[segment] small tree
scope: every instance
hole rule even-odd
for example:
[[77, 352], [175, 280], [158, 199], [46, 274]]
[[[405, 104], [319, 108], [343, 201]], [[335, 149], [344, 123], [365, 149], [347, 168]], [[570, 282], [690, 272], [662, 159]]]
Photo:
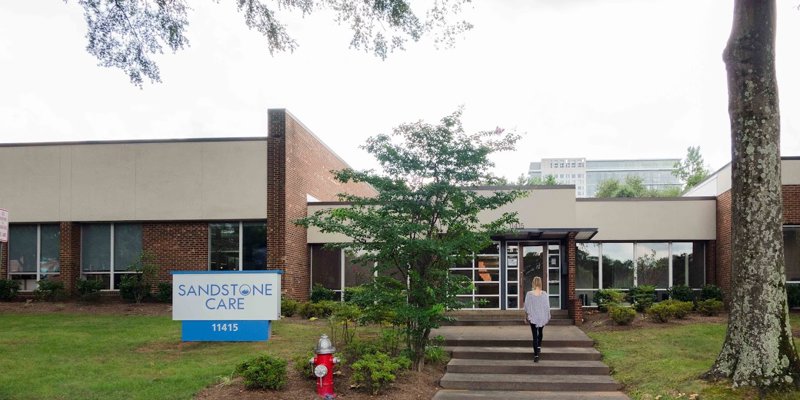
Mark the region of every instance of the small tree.
[[133, 301], [138, 304], [145, 298], [151, 294], [151, 289], [157, 278], [158, 266], [155, 262], [155, 257], [151, 252], [143, 251], [139, 256], [136, 262], [130, 266], [130, 270], [134, 274], [124, 274], [120, 286], [120, 294], [124, 299]]
[[512, 149], [518, 137], [501, 129], [469, 135], [463, 132], [460, 109], [434, 126], [423, 122], [400, 125], [391, 135], [379, 135], [369, 139], [364, 148], [378, 160], [384, 172], [344, 170], [334, 172], [335, 179], [341, 182], [364, 182], [373, 186], [379, 194], [371, 198], [342, 194], [339, 199], [349, 202], [351, 206], [321, 211], [299, 221], [300, 225], [318, 227], [324, 232], [346, 234], [353, 241], [344, 245], [362, 255], [355, 261], [375, 265], [380, 277], [374, 285], [365, 285], [380, 308], [392, 310], [386, 314], [403, 327], [415, 369], [422, 369], [430, 331], [444, 321], [444, 311], [462, 307], [455, 297], [469, 288], [471, 284], [462, 276], [448, 273], [450, 267], [466, 260], [490, 243], [490, 235], [504, 231], [516, 219], [514, 214], [502, 213], [497, 220], [481, 222], [478, 215], [483, 211], [496, 209], [522, 196], [524, 192], [511, 190], [480, 193], [470, 188], [498, 181], [490, 172], [494, 164], [487, 158], [492, 152]]
[[684, 184], [684, 191], [685, 191], [695, 186], [704, 180], [709, 174], [709, 169], [705, 166], [703, 158], [700, 152], [700, 146], [695, 147], [691, 146], [687, 148], [687, 153], [686, 158], [674, 164], [674, 169], [673, 174], [681, 180]]

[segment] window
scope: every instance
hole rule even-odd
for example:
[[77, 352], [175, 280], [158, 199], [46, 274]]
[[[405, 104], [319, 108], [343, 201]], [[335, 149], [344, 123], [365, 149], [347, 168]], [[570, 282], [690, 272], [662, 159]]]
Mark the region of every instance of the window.
[[634, 285], [633, 274], [634, 276], [633, 247], [633, 243], [602, 243], [602, 266], [603, 288], [608, 288], [627, 289]]
[[599, 288], [599, 272], [600, 250], [600, 244], [596, 243], [577, 243], [576, 258], [576, 294], [579, 296], [584, 295], [583, 300], [585, 305], [590, 305], [594, 299], [594, 294]]
[[322, 244], [311, 244], [310, 249], [311, 279], [312, 287], [315, 285], [321, 285], [338, 293], [343, 293], [345, 288], [357, 286], [371, 282], [375, 274], [373, 266], [367, 263], [362, 263], [356, 262], [357, 255], [347, 250], [332, 248], [327, 248]]
[[267, 249], [266, 222], [224, 222], [209, 224], [209, 270], [266, 270]]
[[784, 245], [785, 267], [786, 281], [789, 282], [800, 283], [800, 226], [785, 226], [783, 233]]
[[636, 243], [636, 259], [637, 285], [651, 285], [661, 289], [666, 289], [670, 287], [669, 280], [669, 243]]
[[10, 225], [8, 252], [9, 279], [20, 282], [20, 290], [27, 291], [36, 289], [38, 280], [60, 276], [59, 256], [60, 250], [60, 229], [58, 224], [39, 225], [31, 224], [24, 225]]
[[140, 224], [120, 223], [110, 224], [84, 224], [81, 228], [81, 268], [84, 279], [100, 280], [108, 290], [118, 290], [123, 276], [127, 274], [136, 273], [132, 270], [134, 264], [138, 261], [142, 251], [142, 230]]
[[[457, 296], [467, 303], [472, 303], [474, 308], [500, 309], [500, 269], [499, 244], [495, 243], [484, 249], [480, 253], [475, 255], [473, 259], [462, 265], [456, 265], [450, 269], [450, 274], [459, 274], [467, 276], [473, 283], [473, 290], [469, 293]], [[516, 292], [509, 291], [509, 295], [516, 296]]]
[[673, 285], [685, 285], [695, 289], [700, 289], [705, 283], [705, 272], [704, 268], [705, 250], [702, 242], [674, 242], [671, 246], [673, 277], [672, 275]]

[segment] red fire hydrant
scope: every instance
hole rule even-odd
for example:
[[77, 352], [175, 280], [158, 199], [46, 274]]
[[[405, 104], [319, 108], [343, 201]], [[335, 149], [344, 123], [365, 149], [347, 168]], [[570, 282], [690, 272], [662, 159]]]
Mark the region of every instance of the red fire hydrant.
[[331, 399], [335, 397], [334, 391], [333, 370], [335, 364], [339, 363], [339, 359], [333, 356], [336, 350], [327, 335], [323, 334], [319, 340], [315, 350], [316, 355], [310, 362], [314, 367], [314, 374], [317, 378], [317, 392], [319, 396], [327, 399]]

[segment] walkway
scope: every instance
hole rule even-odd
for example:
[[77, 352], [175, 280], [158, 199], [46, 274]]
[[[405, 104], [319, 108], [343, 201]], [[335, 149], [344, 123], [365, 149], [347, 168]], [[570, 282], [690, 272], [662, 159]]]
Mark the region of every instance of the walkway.
[[442, 389], [434, 396], [433, 400], [479, 399], [537, 399], [568, 400], [589, 399], [628, 400], [627, 396], [619, 391], [620, 385], [609, 376], [609, 368], [600, 360], [601, 355], [593, 346], [593, 341], [575, 326], [547, 326], [544, 331], [540, 363], [534, 363], [530, 328], [520, 323], [503, 322], [501, 326], [444, 326], [432, 332], [431, 337], [439, 335], [444, 336], [446, 349], [453, 354], [440, 384]]

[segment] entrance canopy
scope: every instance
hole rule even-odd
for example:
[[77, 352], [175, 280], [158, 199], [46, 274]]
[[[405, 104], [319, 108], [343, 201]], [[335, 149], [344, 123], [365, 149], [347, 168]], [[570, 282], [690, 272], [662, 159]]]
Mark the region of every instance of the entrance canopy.
[[576, 235], [574, 240], [581, 241], [589, 240], [597, 234], [598, 228], [520, 228], [504, 234], [491, 236], [493, 240], [550, 240], [567, 239], [570, 233], [574, 232]]

